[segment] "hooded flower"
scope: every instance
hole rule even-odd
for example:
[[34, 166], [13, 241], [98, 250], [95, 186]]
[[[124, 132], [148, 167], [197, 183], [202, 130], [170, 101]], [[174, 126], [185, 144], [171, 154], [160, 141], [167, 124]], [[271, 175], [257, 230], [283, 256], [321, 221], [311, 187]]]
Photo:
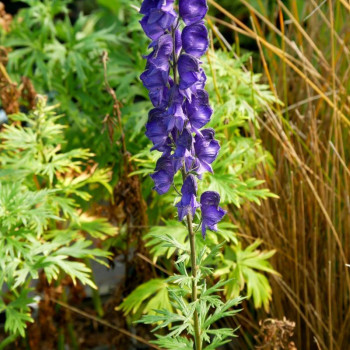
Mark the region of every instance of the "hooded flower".
[[168, 191], [171, 186], [173, 182], [174, 174], [174, 169], [173, 162], [170, 156], [164, 155], [163, 156], [159, 158], [157, 162], [155, 171], [151, 176], [151, 177], [154, 181], [155, 185], [153, 189], [157, 191], [160, 195], [164, 194]]
[[168, 71], [161, 70], [151, 63], [147, 65], [146, 71], [141, 74], [140, 78], [142, 81], [145, 87], [149, 90], [155, 90], [164, 89], [168, 81], [168, 77], [169, 75]]
[[178, 68], [180, 79], [179, 88], [182, 90], [190, 88], [194, 84], [200, 80], [201, 76], [200, 64], [199, 60], [195, 57], [191, 55], [187, 54], [183, 54], [179, 57], [178, 64]]
[[151, 90], [149, 90], [149, 97], [154, 107], [159, 107], [163, 104], [164, 100], [164, 97], [167, 93], [168, 89], [165, 85], [164, 87], [160, 87], [154, 88]]
[[171, 34], [164, 34], [156, 41], [151, 44], [150, 47], [154, 47], [154, 51], [150, 55], [146, 57], [149, 63], [153, 65], [157, 69], [165, 71], [168, 71], [170, 66], [170, 59], [173, 52], [173, 42]]
[[179, 13], [186, 25], [189, 25], [199, 21], [202, 20], [205, 16], [208, 10], [208, 8], [206, 0], [179, 0]]
[[200, 202], [201, 206], [202, 218], [202, 236], [205, 237], [207, 228], [214, 231], [217, 231], [217, 223], [220, 222], [223, 217], [226, 213], [226, 211], [219, 207], [220, 200], [220, 196], [217, 192], [211, 191], [205, 191], [201, 196]]
[[214, 139], [215, 132], [212, 128], [201, 130], [201, 135], [197, 134], [195, 137], [194, 150], [195, 148], [196, 161], [195, 170], [199, 175], [207, 171], [209, 172], [213, 172], [211, 165], [214, 162], [218, 155], [220, 148], [218, 141]]
[[174, 0], [144, 0], [141, 6], [140, 13], [146, 15], [150, 13], [151, 11], [155, 9], [159, 9], [165, 11], [171, 11], [173, 8]]
[[167, 112], [168, 116], [168, 131], [172, 131], [174, 127], [180, 132], [182, 132], [185, 123], [188, 119], [183, 110], [183, 101], [184, 99], [182, 95], [179, 91], [178, 86], [173, 85], [169, 91], [166, 97], [168, 108]]
[[193, 97], [191, 102], [186, 101], [185, 106], [186, 113], [190, 122], [192, 129], [192, 131], [197, 132], [197, 130], [203, 127], [209, 122], [213, 112], [209, 104], [209, 100], [208, 93], [204, 90], [198, 90], [196, 94]]
[[164, 117], [165, 113], [163, 109], [157, 108], [153, 108], [149, 113], [148, 121], [146, 125], [146, 135], [152, 142], [154, 146], [153, 146], [152, 150], [157, 150], [163, 152], [166, 150], [169, 136], [168, 135], [166, 120]]
[[206, 27], [203, 22], [200, 22], [187, 26], [183, 29], [182, 36], [182, 42], [183, 48], [187, 54], [189, 54], [195, 57], [199, 58], [204, 55], [207, 50], [209, 45], [208, 34]]
[[177, 16], [174, 11], [165, 11], [156, 9], [152, 9], [148, 14], [143, 17], [140, 23], [143, 29], [147, 36], [153, 40], [158, 40], [164, 33], [167, 30], [172, 26]]
[[186, 215], [190, 212], [192, 214], [192, 218], [195, 214], [196, 209], [200, 206], [196, 199], [197, 189], [197, 185], [195, 177], [193, 175], [189, 175], [185, 180], [181, 189], [182, 197], [180, 202], [176, 204], [177, 209], [178, 207], [178, 212], [179, 220], [182, 221]]
[[186, 129], [184, 129], [181, 135], [177, 138], [176, 143], [176, 149], [174, 155], [175, 158], [181, 158], [185, 156], [186, 152], [187, 151], [191, 151], [193, 143], [193, 138], [190, 132]]

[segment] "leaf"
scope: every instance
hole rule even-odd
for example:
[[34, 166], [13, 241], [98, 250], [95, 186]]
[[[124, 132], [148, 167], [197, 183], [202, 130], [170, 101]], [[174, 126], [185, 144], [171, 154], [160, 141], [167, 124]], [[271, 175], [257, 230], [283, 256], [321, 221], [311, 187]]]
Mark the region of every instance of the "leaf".
[[0, 312], [5, 310], [6, 314], [5, 331], [14, 334], [20, 334], [23, 338], [25, 335], [25, 330], [27, 322], [34, 322], [31, 316], [31, 311], [29, 307], [29, 304], [34, 302], [34, 299], [28, 297], [27, 294], [29, 291], [29, 289], [24, 289], [15, 300], [6, 305], [3, 302], [0, 297]]
[[118, 308], [124, 312], [124, 315], [134, 314], [140, 311], [144, 313], [155, 314], [154, 310], [164, 309], [172, 310], [169, 299], [168, 294], [168, 284], [162, 279], [152, 279], [140, 285], [132, 292], [128, 295], [118, 307]]
[[[180, 222], [173, 220], [166, 221], [164, 226], [153, 226], [150, 230], [145, 236], [145, 238], [147, 241], [146, 246], [151, 247], [150, 252], [153, 256], [155, 262], [159, 256], [165, 256], [169, 259], [174, 253], [176, 249], [187, 250], [185, 243], [187, 236], [187, 231], [185, 227]], [[165, 239], [170, 239], [170, 245], [164, 245], [164, 238], [166, 234], [170, 234], [171, 236]], [[173, 242], [177, 242], [175, 246], [171, 246]]]
[[269, 274], [279, 275], [272, 267], [268, 260], [275, 254], [275, 250], [267, 251], [260, 251], [257, 249], [263, 241], [257, 240], [255, 242], [243, 250], [240, 243], [238, 245], [226, 247], [224, 260], [226, 267], [215, 272], [216, 277], [217, 276], [227, 277], [233, 280], [225, 286], [225, 293], [228, 298], [232, 298], [237, 297], [243, 288], [247, 285], [247, 298], [253, 297], [255, 307], [259, 308], [263, 306], [267, 312], [269, 307], [269, 303], [271, 299], [272, 290], [266, 277], [261, 272], [271, 273]]

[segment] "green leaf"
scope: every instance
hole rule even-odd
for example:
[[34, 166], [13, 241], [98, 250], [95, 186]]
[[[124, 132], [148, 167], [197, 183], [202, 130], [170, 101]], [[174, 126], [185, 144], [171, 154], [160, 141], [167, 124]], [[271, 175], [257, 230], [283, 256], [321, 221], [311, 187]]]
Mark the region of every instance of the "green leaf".
[[156, 309], [163, 309], [172, 310], [168, 294], [168, 284], [162, 279], [152, 279], [140, 285], [130, 294], [128, 295], [118, 307], [118, 309], [122, 310], [125, 315], [134, 314], [140, 311], [140, 312], [152, 314], [154, 315]]

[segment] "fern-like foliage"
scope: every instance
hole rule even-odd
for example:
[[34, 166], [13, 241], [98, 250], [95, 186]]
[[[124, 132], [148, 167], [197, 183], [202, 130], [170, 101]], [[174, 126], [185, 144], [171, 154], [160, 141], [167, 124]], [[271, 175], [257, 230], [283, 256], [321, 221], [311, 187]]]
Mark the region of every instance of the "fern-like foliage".
[[[178, 273], [167, 279], [167, 283], [173, 283], [174, 287], [168, 290], [173, 310], [165, 308], [154, 310], [155, 314], [147, 314], [141, 320], [136, 322], [156, 325], [153, 331], [159, 331], [164, 328], [164, 335], [157, 335], [154, 343], [165, 349], [193, 349], [193, 341], [188, 339], [185, 335], [190, 335], [194, 338], [193, 316], [196, 310], [199, 318], [200, 337], [204, 344], [203, 350], [213, 350], [230, 341], [235, 335], [235, 330], [228, 328], [217, 328], [217, 322], [224, 317], [231, 317], [241, 310], [237, 308], [243, 299], [239, 297], [223, 301], [219, 294], [229, 281], [220, 281], [212, 287], [208, 288], [206, 282], [206, 277], [212, 275], [212, 268], [208, 265], [220, 250], [222, 244], [210, 249], [205, 246], [200, 250], [197, 256], [198, 267], [199, 268], [194, 282], [192, 275], [187, 272], [187, 266], [190, 259], [187, 250], [182, 243], [177, 241], [175, 238], [164, 235], [160, 238], [162, 240], [165, 247], [171, 247], [175, 249], [184, 251], [178, 258], [176, 266]], [[192, 283], [196, 284], [199, 291], [198, 300], [192, 302], [190, 297], [192, 288]]]
[[6, 316], [5, 330], [13, 335], [24, 335], [27, 322], [32, 321], [29, 304], [35, 301], [29, 297], [31, 280], [38, 278], [40, 271], [44, 272], [49, 283], [68, 274], [74, 282], [79, 281], [95, 289], [96, 287], [91, 278], [91, 272], [82, 259], [93, 259], [105, 264], [105, 259], [110, 255], [103, 250], [94, 248], [92, 240], [88, 236], [103, 240], [117, 232], [105, 219], [96, 219], [81, 211], [77, 200], [89, 199], [88, 186], [100, 183], [109, 189], [109, 170], [89, 166], [87, 162], [92, 155], [88, 150], [78, 149], [62, 153], [61, 148], [65, 141], [63, 135], [63, 126], [58, 123], [59, 117], [55, 113], [54, 107], [47, 106], [44, 98], [40, 97], [37, 109], [28, 115], [23, 114], [12, 116], [12, 125], [6, 125], [1, 133], [0, 176], [0, 292], [0, 312], [5, 310]]

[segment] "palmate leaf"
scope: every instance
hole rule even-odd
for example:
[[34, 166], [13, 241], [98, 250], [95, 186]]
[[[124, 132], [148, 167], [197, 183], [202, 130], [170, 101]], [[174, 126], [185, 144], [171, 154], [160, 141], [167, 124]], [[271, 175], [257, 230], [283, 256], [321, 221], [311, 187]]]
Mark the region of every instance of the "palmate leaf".
[[[181, 249], [186, 250], [188, 249], [185, 243], [188, 234], [186, 229], [183, 224], [178, 221], [172, 220], [166, 221], [164, 226], [155, 226], [151, 228], [149, 232], [144, 236], [147, 242], [145, 246], [150, 247], [150, 252], [153, 256], [154, 260], [161, 256], [164, 256], [169, 259], [174, 253], [177, 249]], [[164, 243], [164, 237], [167, 232], [171, 232], [171, 239], [177, 242], [176, 246], [170, 244], [166, 245]]]
[[26, 324], [29, 322], [34, 322], [31, 316], [31, 311], [29, 305], [35, 301], [34, 299], [28, 297], [29, 289], [25, 289], [16, 297], [17, 298], [6, 305], [0, 297], [0, 312], [5, 311], [6, 314], [5, 331], [14, 334], [20, 334], [23, 338], [25, 335]]
[[184, 337], [174, 337], [170, 338], [166, 336], [156, 335], [157, 339], [156, 341], [152, 341], [152, 343], [156, 344], [162, 348], [170, 350], [180, 350], [178, 349], [185, 350], [193, 350], [194, 345], [192, 340]]
[[215, 271], [214, 275], [232, 279], [233, 283], [228, 283], [225, 287], [225, 293], [228, 298], [232, 298], [237, 297], [243, 288], [247, 285], [247, 299], [253, 297], [254, 304], [256, 308], [264, 307], [267, 311], [271, 298], [272, 290], [266, 277], [262, 272], [278, 275], [278, 274], [272, 267], [268, 260], [275, 254], [275, 250], [267, 251], [261, 251], [257, 249], [263, 241], [257, 240], [245, 249], [243, 249], [240, 243], [234, 247], [233, 245], [226, 247], [225, 252], [224, 267]]
[[83, 213], [78, 218], [77, 222], [72, 224], [69, 229], [79, 230], [87, 233], [94, 238], [105, 239], [109, 236], [116, 236], [119, 230], [116, 226], [111, 225], [106, 218], [100, 218]]
[[265, 182], [264, 181], [253, 178], [243, 181], [237, 176], [230, 174], [221, 174], [215, 173], [210, 176], [210, 182], [208, 190], [218, 192], [221, 196], [222, 201], [227, 203], [231, 203], [238, 207], [240, 207], [244, 200], [248, 200], [259, 205], [262, 203], [260, 201], [269, 197], [279, 198], [267, 189], [262, 189], [258, 187], [258, 186]]
[[10, 184], [0, 182], [0, 227], [3, 227], [6, 231], [10, 231], [12, 227], [19, 227], [22, 225], [26, 226], [35, 231], [38, 235], [42, 234], [43, 230], [48, 226], [49, 220], [54, 219], [60, 221], [60, 218], [55, 215], [48, 204], [49, 195], [55, 192], [51, 190], [42, 190], [35, 192], [30, 191], [23, 185], [19, 182], [15, 182]]
[[117, 308], [123, 311], [125, 315], [131, 314], [142, 313], [146, 313], [150, 315], [155, 315], [155, 310], [164, 309], [171, 311], [172, 307], [170, 303], [168, 291], [168, 283], [163, 279], [152, 279], [137, 287], [134, 291], [129, 294]]

